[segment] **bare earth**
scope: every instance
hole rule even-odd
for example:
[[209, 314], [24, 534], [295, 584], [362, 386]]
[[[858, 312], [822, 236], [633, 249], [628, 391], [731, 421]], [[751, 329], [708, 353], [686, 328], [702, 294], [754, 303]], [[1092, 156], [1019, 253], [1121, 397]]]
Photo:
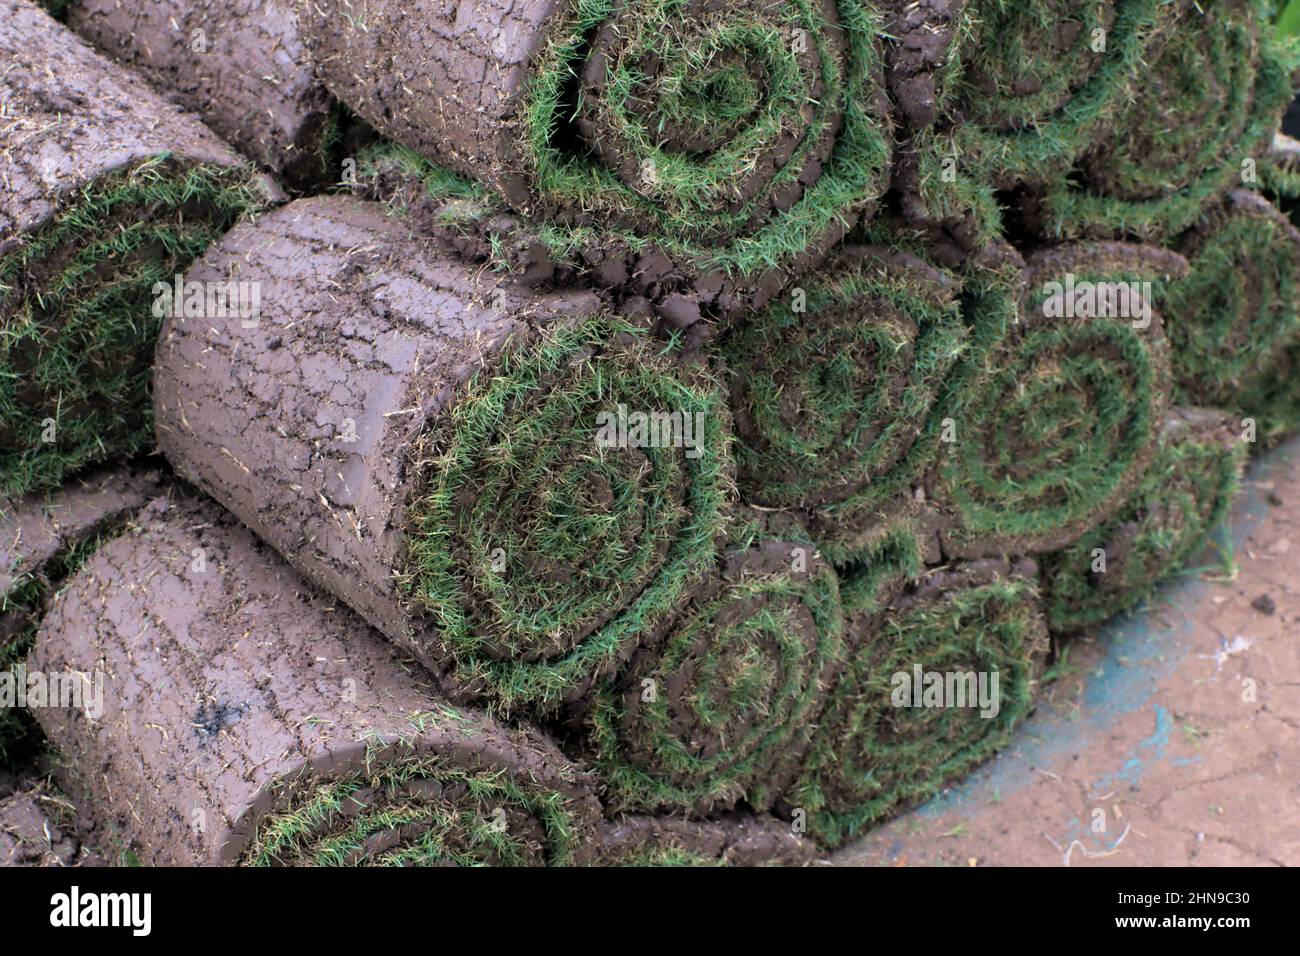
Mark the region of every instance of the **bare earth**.
[[[1260, 459], [1248, 475], [1230, 530], [1197, 566], [1153, 599], [1149, 606], [1094, 635], [1071, 643], [1059, 677], [1009, 750], [964, 784], [836, 854], [838, 865], [1228, 866], [1300, 864], [1300, 438]], [[1236, 575], [1225, 575], [1224, 555], [1235, 556]]]

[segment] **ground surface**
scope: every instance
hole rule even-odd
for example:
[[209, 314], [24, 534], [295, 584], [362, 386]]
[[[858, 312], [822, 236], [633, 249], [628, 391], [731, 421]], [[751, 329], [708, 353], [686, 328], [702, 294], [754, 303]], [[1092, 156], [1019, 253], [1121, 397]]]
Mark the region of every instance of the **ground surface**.
[[[1010, 749], [964, 784], [837, 854], [841, 865], [1022, 865], [1065, 866], [1300, 865], [1300, 439], [1262, 458], [1249, 473], [1231, 524], [1218, 548], [1136, 614], [1070, 646], [1059, 676]], [[1224, 555], [1235, 561], [1235, 574], [1225, 574]]]

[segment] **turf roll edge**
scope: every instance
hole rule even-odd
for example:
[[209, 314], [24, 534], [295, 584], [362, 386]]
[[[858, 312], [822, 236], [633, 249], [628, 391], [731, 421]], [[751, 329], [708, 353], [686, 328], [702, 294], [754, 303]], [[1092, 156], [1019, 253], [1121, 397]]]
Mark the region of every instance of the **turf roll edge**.
[[504, 728], [484, 714], [446, 704], [394, 660], [358, 618], [314, 590], [225, 513], [209, 503], [178, 496], [149, 504], [133, 529], [102, 548], [55, 599], [29, 662], [30, 671], [99, 685], [101, 713], [89, 707], [39, 707], [36, 717], [65, 760], [68, 792], [85, 797], [103, 832], [146, 865], [568, 865], [585, 861], [598, 831], [599, 809], [587, 778], [536, 731]]
[[1176, 408], [1170, 412], [1160, 434], [1158, 451], [1145, 478], [1128, 503], [1113, 519], [1089, 531], [1073, 546], [1044, 560], [1043, 576], [1049, 624], [1054, 632], [1069, 633], [1095, 626], [1132, 607], [1151, 594], [1157, 585], [1177, 572], [1206, 542], [1211, 531], [1225, 519], [1237, 489], [1249, 446], [1242, 438], [1239, 423], [1226, 413], [1206, 409]]
[[1134, 81], [1167, 36], [1173, 10], [1167, 0], [917, 0], [883, 0], [888, 34], [888, 81], [905, 136], [895, 165], [901, 211], [914, 225], [943, 229], [970, 252], [1000, 231], [1003, 217], [994, 191], [1044, 183], [1069, 172], [1073, 164], [1104, 132], [1131, 97]]
[[1263, 197], [1244, 190], [1234, 190], [1175, 245], [1191, 264], [1189, 276], [1167, 283], [1160, 306], [1166, 317], [1166, 331], [1173, 347], [1173, 368], [1180, 402], [1227, 409], [1256, 420], [1259, 441], [1276, 440], [1300, 424], [1300, 383], [1296, 379], [1295, 357], [1300, 348], [1300, 231]]
[[589, 698], [575, 704], [568, 721], [581, 727], [575, 754], [598, 773], [606, 806], [616, 811], [681, 812], [701, 816], [732, 809], [742, 800], [749, 809], [768, 810], [796, 773], [814, 721], [843, 656], [843, 616], [836, 573], [804, 538], [776, 538], [758, 522], [741, 523], [720, 571], [666, 627], [660, 640], [645, 643], [613, 676], [596, 684]]
[[369, 0], [363, 17], [353, 17], [343, 0], [310, 5], [302, 25], [329, 89], [385, 136], [482, 183], [514, 210], [547, 222], [554, 244], [612, 272], [616, 261], [632, 273], [660, 272], [707, 305], [727, 304], [776, 291], [790, 275], [815, 264], [859, 217], [873, 209], [888, 185], [891, 135], [875, 6], [862, 0], [645, 0], [630, 4], [609, 0], [484, 0], [441, 20], [398, 0]]
[[881, 246], [847, 246], [817, 275], [807, 277], [768, 304], [764, 311], [736, 325], [719, 344], [718, 352], [729, 373], [736, 433], [738, 480], [744, 501], [757, 506], [797, 511], [804, 517], [822, 553], [837, 563], [847, 558], [882, 516], [897, 509], [938, 453], [938, 436], [929, 433], [933, 412], [966, 345], [967, 333], [959, 308], [960, 279], [910, 253]]
[[7, 105], [0, 120], [0, 156], [6, 172], [0, 179], [0, 496], [18, 496], [40, 487], [54, 487], [81, 467], [136, 453], [151, 444], [147, 374], [160, 318], [154, 315], [154, 283], [169, 282], [232, 224], [258, 211], [273, 195], [251, 167], [197, 122], [183, 115], [129, 73], [101, 57], [41, 9], [23, 0], [0, 2], [0, 95]]
[[1124, 111], [1077, 166], [1074, 177], [1057, 177], [1043, 197], [1042, 230], [1053, 237], [1135, 238], [1153, 242], [1172, 238], [1192, 225], [1221, 194], [1246, 181], [1247, 170], [1268, 148], [1294, 93], [1293, 76], [1300, 63], [1300, 42], [1278, 36], [1265, 0], [1222, 0], [1211, 5], [1178, 0], [1179, 17], [1162, 48], [1145, 64]]
[[221, 281], [233, 273], [261, 288], [261, 317], [255, 328], [203, 319], [169, 319], [159, 342], [154, 386], [160, 447], [177, 469], [225, 505], [306, 575], [449, 680], [448, 693], [491, 698], [503, 707], [553, 707], [588, 688], [635, 649], [712, 571], [734, 493], [725, 395], [708, 369], [678, 363], [586, 292], [534, 293], [442, 257], [372, 203], [331, 197], [298, 201], [233, 232], [186, 276], [189, 281]]
[[1049, 646], [1034, 561], [982, 561], [932, 570], [915, 579], [918, 557], [905, 529], [899, 529], [880, 540], [878, 549], [843, 578], [848, 614], [846, 667], [832, 690], [798, 780], [784, 795], [782, 813], [805, 820], [808, 834], [824, 846], [837, 847], [869, 827], [933, 795], [960, 778], [1007, 743], [1014, 728], [1030, 712]]
[[1117, 509], [1143, 476], [1172, 390], [1169, 349], [1160, 314], [1155, 309], [1155, 283], [1186, 273], [1187, 263], [1174, 252], [1117, 242], [1048, 247], [1027, 259], [1023, 308], [998, 338], [991, 330], [979, 366], [968, 372], [961, 391], [945, 409], [951, 429], [934, 472], [928, 496], [949, 525], [942, 535], [945, 555], [966, 558], [1049, 552], [1066, 546]]

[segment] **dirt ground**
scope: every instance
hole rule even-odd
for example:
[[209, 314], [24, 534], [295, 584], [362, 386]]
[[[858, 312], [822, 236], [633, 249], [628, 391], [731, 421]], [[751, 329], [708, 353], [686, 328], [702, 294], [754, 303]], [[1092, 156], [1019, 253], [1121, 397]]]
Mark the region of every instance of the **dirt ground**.
[[836, 855], [839, 865], [1231, 866], [1300, 864], [1300, 442], [1299, 438], [1261, 458], [1250, 471], [1234, 513], [1232, 529], [1188, 572], [1141, 609], [1097, 633], [1070, 643], [1055, 680], [1010, 749], [960, 787], [880, 829]]

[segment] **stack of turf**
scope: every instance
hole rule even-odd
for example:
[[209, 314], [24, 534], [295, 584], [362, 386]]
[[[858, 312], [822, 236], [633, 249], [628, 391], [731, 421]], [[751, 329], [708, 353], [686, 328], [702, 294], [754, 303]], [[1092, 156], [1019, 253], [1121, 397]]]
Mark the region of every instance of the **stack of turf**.
[[[35, 715], [66, 761], [66, 784], [116, 842], [150, 862], [276, 864], [546, 863], [713, 864], [805, 862], [955, 782], [1002, 746], [1032, 708], [1051, 643], [1136, 605], [1199, 551], [1228, 508], [1250, 442], [1273, 440], [1300, 424], [1299, 232], [1253, 186], [1286, 205], [1300, 198], [1292, 155], [1274, 137], [1300, 53], [1273, 35], [1267, 2], [1166, 0], [534, 0], [449, 4], [322, 0], [228, 15], [201, 7], [170, 31], [228, 29], [221, 60], [195, 73], [198, 88], [168, 91], [284, 176], [292, 110], [244, 128], [252, 84], [229, 53], [288, 30], [307, 52], [252, 57], [298, 70], [284, 95], [337, 100], [389, 138], [354, 157], [356, 186], [263, 211], [251, 196], [172, 258], [173, 236], [121, 250], [115, 210], [84, 170], [71, 197], [32, 185], [0, 210], [47, 201], [14, 248], [20, 336], [0, 339], [0, 425], [26, 439], [1, 460], [5, 493], [56, 484], [82, 464], [142, 449], [149, 420], [169, 465], [215, 502], [176, 487], [143, 510], [53, 595], [29, 667], [104, 685], [102, 716], [59, 707]], [[129, 0], [73, 0], [68, 21], [160, 84], [187, 70], [129, 23], [167, 31]], [[178, 308], [153, 321], [133, 276], [181, 268], [189, 288], [257, 290], [254, 316]], [[116, 83], [132, 83], [20, 0], [3, 0], [18, 17], [0, 36], [25, 61], [60, 44]], [[4, 80], [50, 115], [67, 113], [32, 69]], [[117, 362], [116, 391], [89, 393], [71, 362]], [[37, 445], [31, 420], [54, 403], [58, 433], [84, 436], [77, 447]], [[139, 229], [167, 202], [134, 196], [120, 210]], [[156, 340], [150, 407], [139, 369]], [[161, 125], [188, 123], [150, 93]], [[100, 228], [68, 254], [57, 243]]]

